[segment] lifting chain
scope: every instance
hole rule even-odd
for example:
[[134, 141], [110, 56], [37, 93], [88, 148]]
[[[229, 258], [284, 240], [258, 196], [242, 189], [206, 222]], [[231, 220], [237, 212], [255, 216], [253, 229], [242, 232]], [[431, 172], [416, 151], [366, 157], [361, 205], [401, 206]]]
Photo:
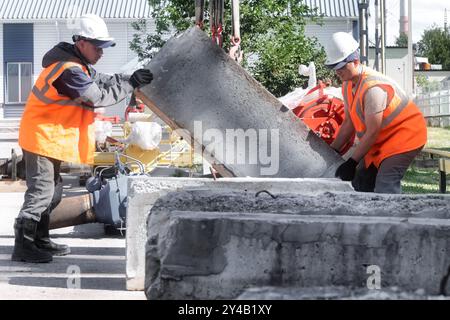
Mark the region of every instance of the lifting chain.
[[215, 43], [222, 47], [223, 43], [222, 33], [223, 33], [224, 6], [224, 0], [209, 0], [210, 16], [210, 23], [212, 39]]

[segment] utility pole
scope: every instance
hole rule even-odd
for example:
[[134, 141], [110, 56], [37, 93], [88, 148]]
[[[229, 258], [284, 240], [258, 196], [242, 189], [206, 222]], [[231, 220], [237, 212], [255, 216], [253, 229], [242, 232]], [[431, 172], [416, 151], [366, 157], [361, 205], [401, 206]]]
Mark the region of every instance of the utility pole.
[[445, 7], [444, 20], [444, 30], [447, 34], [448, 32], [448, 23], [447, 10]]
[[408, 95], [412, 96], [414, 89], [414, 56], [413, 49], [412, 28], [412, 0], [408, 0], [408, 64], [407, 68], [408, 72], [408, 80], [406, 86], [406, 90]]
[[380, 71], [380, 57], [381, 53], [380, 46], [380, 34], [379, 36], [380, 30], [380, 23], [379, 12], [380, 14], [379, 5], [379, 1], [381, 0], [375, 0], [374, 7], [375, 5], [375, 62], [374, 66], [376, 71]]
[[375, 69], [380, 72], [384, 74], [386, 73], [386, 40], [385, 42], [386, 36], [386, 6], [385, 0], [375, 0]]
[[381, 0], [381, 8], [380, 6], [381, 14], [381, 72], [386, 75], [386, 16], [387, 18], [386, 0]]
[[360, 60], [362, 64], [368, 65], [369, 63], [368, 55], [369, 49], [368, 25], [368, 16], [369, 0], [359, 0], [358, 4], [359, 14], [359, 20], [360, 52]]

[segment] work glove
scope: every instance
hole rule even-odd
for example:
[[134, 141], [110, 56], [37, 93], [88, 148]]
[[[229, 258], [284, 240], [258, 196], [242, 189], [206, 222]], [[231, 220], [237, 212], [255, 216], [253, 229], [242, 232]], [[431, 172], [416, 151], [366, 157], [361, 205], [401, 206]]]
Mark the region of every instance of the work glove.
[[139, 88], [145, 85], [150, 83], [153, 79], [153, 75], [150, 70], [146, 69], [139, 69], [134, 72], [131, 76], [129, 80], [130, 84], [132, 85], [134, 89]]
[[346, 181], [351, 181], [354, 179], [356, 168], [358, 163], [352, 158], [349, 158], [346, 162], [339, 166], [337, 170], [336, 169], [335, 177], [339, 177], [341, 180]]

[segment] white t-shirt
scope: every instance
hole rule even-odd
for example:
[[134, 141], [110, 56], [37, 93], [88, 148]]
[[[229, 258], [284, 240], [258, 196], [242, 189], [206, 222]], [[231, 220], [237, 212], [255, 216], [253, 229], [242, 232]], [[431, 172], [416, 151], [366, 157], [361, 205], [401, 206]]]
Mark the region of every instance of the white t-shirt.
[[383, 111], [387, 108], [387, 100], [388, 96], [387, 92], [383, 89], [377, 86], [367, 89], [366, 95], [364, 99], [364, 113], [366, 116], [376, 114]]
[[[364, 100], [364, 105], [363, 107], [365, 116], [372, 115], [377, 113], [382, 112], [387, 108], [387, 102], [388, 96], [387, 92], [383, 89], [377, 86], [376, 86], [367, 90]], [[348, 114], [348, 107], [346, 103], [345, 107], [346, 115]], [[353, 88], [354, 91], [357, 88]]]

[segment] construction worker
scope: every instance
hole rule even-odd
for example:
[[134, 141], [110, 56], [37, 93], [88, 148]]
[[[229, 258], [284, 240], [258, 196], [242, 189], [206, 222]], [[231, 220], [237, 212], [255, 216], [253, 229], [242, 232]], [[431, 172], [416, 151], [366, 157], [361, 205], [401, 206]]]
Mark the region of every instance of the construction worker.
[[426, 143], [427, 137], [426, 123], [422, 114], [418, 108], [393, 80], [365, 66], [360, 63], [359, 48], [358, 42], [348, 33], [338, 32], [333, 35], [326, 48], [327, 58], [326, 65], [334, 70], [343, 83], [342, 88], [345, 106], [346, 116], [339, 133], [331, 145], [338, 153], [355, 133], [359, 139], [359, 143], [355, 148], [350, 158], [338, 168], [335, 175], [345, 181], [351, 181], [355, 191], [397, 194], [401, 192], [401, 180], [410, 164]]
[[52, 255], [64, 255], [70, 252], [70, 247], [53, 243], [49, 237], [49, 228], [50, 212], [61, 202], [62, 192], [62, 180], [60, 176], [60, 166], [62, 161], [77, 163], [92, 164], [95, 145], [95, 129], [94, 125], [95, 109], [116, 104], [127, 97], [134, 89], [152, 82], [153, 74], [147, 69], [136, 70], [130, 77], [120, 74], [109, 75], [98, 73], [91, 67], [98, 62], [103, 54], [103, 49], [115, 46], [114, 39], [110, 37], [105, 23], [99, 16], [87, 14], [80, 17], [78, 28], [73, 37], [74, 44], [61, 42], [44, 55], [42, 64], [44, 69], [38, 78], [29, 96], [21, 121], [19, 135], [19, 144], [23, 151], [23, 158], [25, 162], [27, 188], [24, 198], [24, 202], [14, 226], [15, 232], [15, 244], [11, 260], [40, 263], [52, 261]]

